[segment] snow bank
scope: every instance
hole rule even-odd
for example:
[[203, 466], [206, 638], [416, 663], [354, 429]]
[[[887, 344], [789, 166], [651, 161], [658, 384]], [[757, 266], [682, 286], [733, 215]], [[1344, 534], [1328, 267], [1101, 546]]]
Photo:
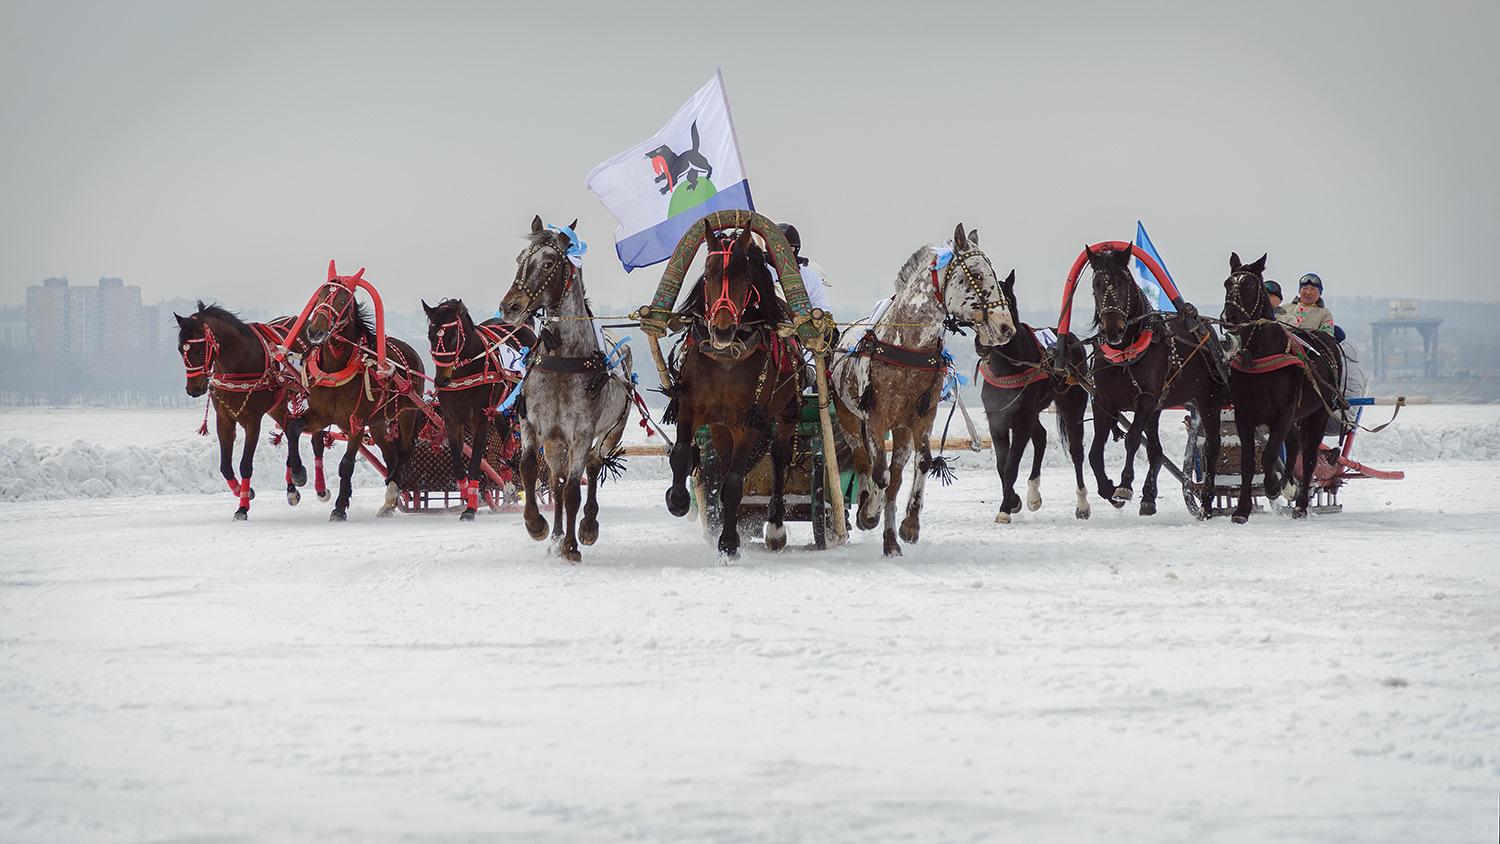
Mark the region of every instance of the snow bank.
[[[26, 438], [13, 436], [0, 445], [0, 501], [16, 501], [221, 492], [227, 489], [218, 469], [218, 443], [214, 437], [182, 436], [146, 445], [102, 445], [82, 439], [56, 445], [43, 445]], [[1414, 420], [1415, 410], [1409, 410], [1390, 427], [1378, 433], [1359, 433], [1351, 457], [1381, 469], [1400, 469], [1411, 463], [1442, 460], [1500, 460], [1500, 420], [1494, 412], [1474, 412], [1469, 408], [1431, 408]], [[261, 496], [281, 489], [285, 478], [286, 446], [261, 442], [255, 456], [254, 484]], [[1187, 437], [1181, 411], [1168, 411], [1162, 417], [1161, 438], [1165, 454], [1174, 461], [1181, 461]], [[665, 478], [669, 476], [664, 458], [650, 455], [630, 457], [626, 466], [630, 477]], [[987, 450], [980, 454], [948, 448], [945, 454], [958, 470], [993, 471], [993, 454]], [[1053, 469], [1069, 465], [1052, 417], [1047, 414], [1048, 451], [1043, 465]], [[378, 486], [382, 479], [366, 461], [359, 460], [354, 481], [357, 489]], [[327, 453], [326, 474], [333, 487], [344, 445], [338, 443]], [[1117, 467], [1123, 458], [1122, 444], [1112, 441], [1105, 450], [1110, 467]], [[100, 426], [112, 430], [129, 429], [130, 413], [122, 410], [120, 424]], [[1390, 418], [1372, 414], [1364, 422], [1370, 428]], [[311, 472], [311, 450], [304, 440], [303, 459]], [[240, 438], [233, 457], [236, 471], [244, 438]], [[956, 420], [949, 436], [964, 436]], [[1144, 454], [1138, 458], [1138, 468], [1144, 468]], [[639, 437], [640, 444], [660, 442]], [[98, 414], [89, 423], [101, 425]]]

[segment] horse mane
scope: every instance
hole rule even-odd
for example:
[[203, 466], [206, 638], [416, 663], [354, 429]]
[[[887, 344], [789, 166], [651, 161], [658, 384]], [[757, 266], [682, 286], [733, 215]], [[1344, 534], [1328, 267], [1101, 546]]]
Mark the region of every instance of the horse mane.
[[[226, 323], [248, 340], [258, 342], [257, 336], [252, 328], [234, 313], [217, 304], [209, 304], [205, 305], [203, 301], [198, 300], [198, 311], [192, 316], [209, 316]], [[179, 345], [189, 339], [184, 335], [188, 329], [184, 326], [179, 329]]]
[[895, 292], [900, 292], [909, 279], [921, 268], [931, 264], [931, 258], [932, 244], [927, 244], [917, 249], [898, 272], [895, 282]]
[[351, 319], [351, 324], [355, 326], [358, 339], [365, 341], [374, 342], [376, 335], [375, 324], [369, 307], [361, 302], [356, 302], [354, 313]]

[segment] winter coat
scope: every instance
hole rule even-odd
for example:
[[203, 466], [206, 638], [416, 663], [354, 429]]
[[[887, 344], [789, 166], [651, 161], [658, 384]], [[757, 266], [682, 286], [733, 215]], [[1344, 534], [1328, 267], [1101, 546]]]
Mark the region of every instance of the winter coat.
[[1296, 328], [1322, 331], [1332, 336], [1334, 332], [1331, 311], [1323, 306], [1323, 301], [1320, 297], [1315, 305], [1308, 306], [1294, 300], [1284, 304], [1276, 311], [1276, 320]]

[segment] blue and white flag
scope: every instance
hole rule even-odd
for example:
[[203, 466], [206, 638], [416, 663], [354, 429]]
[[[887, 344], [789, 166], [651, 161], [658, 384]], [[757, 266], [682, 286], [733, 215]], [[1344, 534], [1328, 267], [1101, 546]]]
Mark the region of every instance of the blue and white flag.
[[584, 186], [595, 193], [620, 224], [615, 233], [617, 253], [627, 271], [668, 260], [688, 228], [708, 214], [725, 208], [754, 210], [720, 73], [698, 91], [657, 135], [597, 166], [588, 176]]
[[[1133, 263], [1138, 282], [1145, 291], [1149, 299], [1155, 303], [1158, 310], [1168, 312], [1175, 312], [1176, 308], [1151, 271], [1138, 257]], [[1175, 282], [1150, 240], [1141, 222], [1138, 219], [1135, 245], [1153, 258], [1167, 276], [1172, 287], [1176, 287]]]

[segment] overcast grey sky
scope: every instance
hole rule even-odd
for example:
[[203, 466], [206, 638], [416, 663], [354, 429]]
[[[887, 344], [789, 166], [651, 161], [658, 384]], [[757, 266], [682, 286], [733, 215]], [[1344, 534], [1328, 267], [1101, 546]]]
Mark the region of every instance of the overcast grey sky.
[[490, 310], [505, 290], [533, 214], [560, 225], [576, 218], [590, 249], [584, 276], [595, 302], [645, 304], [662, 268], [624, 273], [613, 251], [614, 220], [582, 183], [592, 167], [652, 135], [721, 66], [758, 210], [802, 229], [806, 252], [829, 270], [835, 307], [861, 310], [888, 294], [896, 271], [915, 247], [947, 237], [958, 221], [976, 229], [1000, 272], [1016, 267], [1023, 308], [1056, 308], [1067, 269], [1086, 242], [1130, 238], [1142, 219], [1187, 298], [1217, 313], [1231, 249], [1247, 259], [1269, 252], [1268, 276], [1287, 282], [1318, 271], [1329, 294], [1500, 301], [1489, 252], [1499, 230], [1496, 90], [1500, 88], [1500, 3], [1490, 2], [792, 3], [560, 3], [0, 2], [0, 305], [24, 304], [26, 287], [54, 275], [88, 286], [109, 275], [141, 286], [147, 303], [173, 296], [212, 298], [231, 308], [296, 312], [323, 277], [330, 257], [350, 271], [363, 266], [391, 309], [415, 312], [418, 300], [457, 296]]

